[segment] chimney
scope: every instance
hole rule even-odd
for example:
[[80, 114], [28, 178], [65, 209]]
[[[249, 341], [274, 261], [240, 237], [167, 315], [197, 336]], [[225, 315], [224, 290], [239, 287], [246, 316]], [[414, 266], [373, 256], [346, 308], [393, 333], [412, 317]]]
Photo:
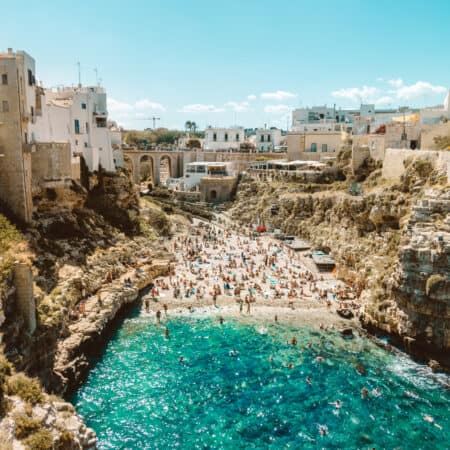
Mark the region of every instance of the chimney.
[[12, 54], [13, 53], [13, 49], [12, 48], [8, 48], [8, 54]]

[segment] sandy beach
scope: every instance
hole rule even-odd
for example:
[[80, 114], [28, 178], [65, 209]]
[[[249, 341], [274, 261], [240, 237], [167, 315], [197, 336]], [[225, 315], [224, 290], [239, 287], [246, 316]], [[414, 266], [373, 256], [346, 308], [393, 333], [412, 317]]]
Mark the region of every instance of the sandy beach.
[[258, 320], [266, 322], [276, 321], [298, 325], [339, 329], [359, 326], [356, 319], [343, 319], [336, 312], [344, 295], [353, 297], [348, 287], [329, 273], [322, 273], [317, 270], [312, 260], [300, 252], [295, 252], [266, 234], [257, 238], [250, 237], [250, 230], [237, 230], [231, 227], [224, 228], [219, 224], [195, 220], [186, 236], [177, 236], [171, 241], [169, 250], [173, 252], [176, 258], [171, 276], [155, 279], [155, 284], [143, 298], [141, 314], [155, 317], [155, 321], [163, 322], [168, 318], [176, 316], [207, 317], [224, 319], [231, 317], [247, 322]]

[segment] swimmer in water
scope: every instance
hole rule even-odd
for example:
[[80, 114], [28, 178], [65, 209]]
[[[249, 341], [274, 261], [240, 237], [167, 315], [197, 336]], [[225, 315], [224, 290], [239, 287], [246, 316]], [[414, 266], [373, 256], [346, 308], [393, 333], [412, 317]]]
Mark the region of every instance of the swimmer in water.
[[323, 361], [325, 359], [320, 355], [316, 357], [316, 360], [319, 362]]
[[330, 405], [334, 405], [336, 409], [340, 409], [342, 405], [340, 400], [336, 400], [335, 402], [331, 402]]
[[182, 356], [179, 357], [179, 362], [182, 363], [184, 363], [184, 357]]
[[308, 375], [306, 378], [306, 383], [310, 385], [312, 384], [312, 380]]
[[287, 367], [289, 369], [293, 369], [293, 367], [294, 367], [292, 363], [289, 363]]
[[291, 344], [292, 346], [296, 346], [297, 344], [297, 340], [295, 336], [293, 338], [292, 336]]
[[221, 325], [224, 323], [224, 318], [221, 316], [220, 315], [219, 321]]
[[165, 337], [168, 338], [170, 337], [170, 333], [168, 327], [166, 327], [165, 330]]
[[361, 394], [362, 398], [368, 398], [369, 394], [369, 390], [367, 388], [363, 387], [361, 390]]
[[374, 388], [372, 391], [372, 395], [376, 396], [374, 397], [378, 397], [382, 396], [382, 395], [381, 391], [377, 388]]

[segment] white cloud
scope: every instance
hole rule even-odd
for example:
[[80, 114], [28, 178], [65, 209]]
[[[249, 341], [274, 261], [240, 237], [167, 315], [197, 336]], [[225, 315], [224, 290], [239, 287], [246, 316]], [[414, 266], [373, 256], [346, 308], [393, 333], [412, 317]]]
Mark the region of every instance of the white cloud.
[[117, 112], [121, 113], [125, 112], [132, 111], [133, 108], [132, 105], [113, 99], [115, 98], [108, 97], [107, 100], [108, 111], [111, 112]]
[[280, 105], [266, 105], [264, 108], [264, 112], [269, 113], [284, 113], [290, 111], [292, 108], [290, 106], [282, 104], [278, 104]]
[[363, 85], [365, 86], [360, 88], [356, 87], [347, 88], [343, 88], [332, 92], [332, 96], [337, 98], [341, 98], [350, 100], [354, 102], [373, 101], [380, 94], [380, 90], [376, 87]]
[[253, 95], [248, 95], [247, 98], [248, 100], [252, 101], [257, 99], [257, 96], [252, 94]]
[[137, 101], [133, 104], [122, 102], [110, 97], [108, 97], [107, 101], [108, 109], [112, 119], [118, 119], [130, 121], [136, 119], [141, 119], [147, 116], [149, 112], [156, 111], [165, 111], [165, 107], [161, 104], [156, 102], [153, 102], [147, 99], [142, 99]]
[[407, 86], [401, 78], [393, 78], [395, 79], [384, 80], [385, 86], [381, 87], [368, 86], [345, 88], [339, 89], [332, 92], [332, 96], [349, 100], [355, 103], [360, 103], [364, 102], [373, 103], [377, 105], [389, 105], [400, 102], [411, 101], [423, 97], [447, 93], [447, 89], [443, 86], [434, 85], [429, 82], [419, 81]]
[[428, 82], [418, 81], [414, 84], [410, 85], [402, 85], [397, 89], [395, 93], [398, 99], [403, 100], [412, 100], [422, 96], [432, 95], [439, 94], [443, 94], [447, 92], [447, 87], [434, 85]]
[[225, 103], [224, 107], [229, 107], [233, 109], [236, 112], [243, 112], [248, 111], [249, 105], [249, 103], [244, 101], [245, 102], [237, 102], [232, 101]]
[[219, 108], [213, 105], [199, 104], [189, 104], [191, 105], [186, 105], [182, 107], [179, 111], [180, 112], [186, 113], [201, 112], [223, 112], [225, 108]]
[[400, 78], [396, 79], [392, 79], [388, 80], [388, 84], [393, 87], [396, 88], [400, 88], [403, 84], [403, 80]]
[[165, 107], [161, 104], [160, 103], [151, 101], [147, 99], [142, 99], [135, 102], [135, 108], [139, 110], [148, 110], [161, 111], [165, 111]]
[[383, 96], [374, 100], [374, 103], [378, 106], [384, 106], [392, 104], [394, 101], [394, 99], [390, 96], [386, 96], [388, 95], [384, 96]]
[[263, 93], [259, 96], [263, 99], [268, 100], [283, 100], [296, 97], [296, 94], [290, 92], [278, 90], [274, 92], [269, 92]]

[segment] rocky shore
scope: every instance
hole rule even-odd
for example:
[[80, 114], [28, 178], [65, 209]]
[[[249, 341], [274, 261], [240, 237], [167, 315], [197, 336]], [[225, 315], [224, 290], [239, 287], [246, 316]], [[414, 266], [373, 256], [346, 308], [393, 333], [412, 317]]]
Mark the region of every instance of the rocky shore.
[[[363, 195], [349, 195], [346, 184], [338, 183], [315, 185], [312, 193], [310, 186], [299, 183], [261, 182], [250, 179], [244, 180], [239, 187], [237, 199], [230, 212], [232, 219], [245, 224], [262, 222], [286, 233], [296, 235], [308, 241], [316, 248], [331, 252], [337, 263], [337, 276], [355, 288], [361, 305], [360, 322], [372, 333], [389, 336], [395, 344], [400, 346], [416, 358], [429, 363], [434, 369], [450, 368], [449, 352], [450, 346], [450, 318], [448, 305], [450, 300], [450, 265], [449, 261], [450, 233], [450, 190], [436, 173], [424, 162], [419, 161], [410, 164], [399, 183], [389, 183], [382, 179], [379, 171], [371, 174], [361, 186]], [[277, 208], [274, 214], [272, 207], [275, 203]]]

